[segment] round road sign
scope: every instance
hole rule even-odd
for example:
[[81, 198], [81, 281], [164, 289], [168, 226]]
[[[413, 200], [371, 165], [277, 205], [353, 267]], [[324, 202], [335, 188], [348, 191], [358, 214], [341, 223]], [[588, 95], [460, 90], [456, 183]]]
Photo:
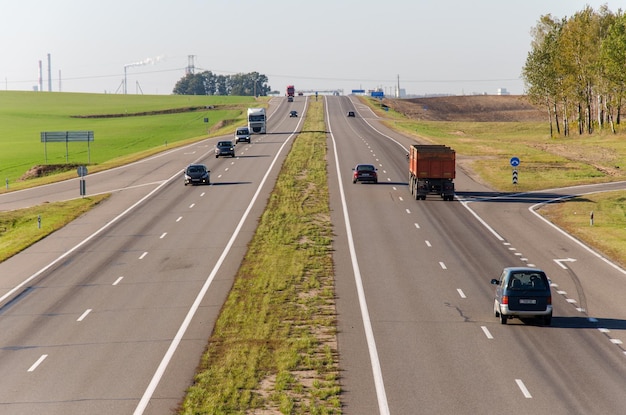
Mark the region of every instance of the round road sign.
[[510, 164], [512, 167], [516, 167], [519, 166], [520, 162], [520, 159], [517, 157], [512, 157], [510, 160]]

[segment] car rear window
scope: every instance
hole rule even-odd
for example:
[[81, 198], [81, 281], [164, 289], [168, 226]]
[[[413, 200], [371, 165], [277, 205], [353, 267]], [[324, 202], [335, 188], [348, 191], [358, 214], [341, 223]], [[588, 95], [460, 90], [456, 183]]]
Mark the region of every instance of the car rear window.
[[545, 291], [548, 287], [548, 283], [546, 275], [542, 273], [533, 272], [535, 273], [514, 273], [510, 276], [509, 281], [508, 288], [514, 290], [526, 290]]

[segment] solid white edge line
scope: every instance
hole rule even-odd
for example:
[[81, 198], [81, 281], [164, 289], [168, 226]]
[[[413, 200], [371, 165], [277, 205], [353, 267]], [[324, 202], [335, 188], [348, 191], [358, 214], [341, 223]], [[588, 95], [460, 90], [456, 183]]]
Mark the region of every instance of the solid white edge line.
[[601, 192], [599, 191], [594, 191], [590, 192], [586, 192], [552, 199], [538, 203], [529, 207], [528, 210], [537, 217], [568, 238], [593, 255], [600, 259], [613, 268], [623, 274], [626, 274], [626, 270], [622, 268], [587, 245], [566, 232], [565, 231], [536, 212], [540, 207], [551, 203], [583, 195], [599, 193], [605, 193], [610, 191]]
[[29, 283], [46, 271], [72, 254], [119, 220], [124, 216], [153, 195], [169, 182], [178, 177], [181, 174], [178, 172], [166, 180], [159, 185], [145, 196], [108, 222], [89, 236], [45, 266], [27, 278], [0, 298], [0, 303], [11, 297]]
[[[226, 257], [231, 249], [254, 205], [261, 191], [280, 155], [287, 144], [298, 133], [294, 132], [282, 144], [260, 183], [248, 206], [242, 216], [236, 228], [211, 272], [206, 280], [178, 330], [163, 358], [146, 389], [133, 414], [140, 415], [144, 412], [171, 360], [175, 352], [200, 305], [210, 286]], [[298, 131], [301, 123], [304, 118], [301, 117], [295, 130]], [[306, 101], [305, 112], [308, 105], [308, 101]]]
[[502, 237], [489, 225], [474, 211], [469, 207], [469, 202], [467, 201], [461, 201], [460, 203], [488, 230], [500, 241], [504, 241], [504, 238]]
[[[336, 143], [329, 121], [328, 124], [328, 133], [332, 141], [339, 189], [348, 243], [353, 269], [354, 277], [358, 295], [361, 312], [372, 369], [380, 415], [387, 415], [390, 413], [387, 400], [381, 368], [372, 327], [365, 296], [364, 290], [352, 234], [350, 221], [344, 189], [341, 178], [341, 172]], [[328, 106], [326, 97], [324, 97], [326, 112], [326, 119], [329, 120]]]

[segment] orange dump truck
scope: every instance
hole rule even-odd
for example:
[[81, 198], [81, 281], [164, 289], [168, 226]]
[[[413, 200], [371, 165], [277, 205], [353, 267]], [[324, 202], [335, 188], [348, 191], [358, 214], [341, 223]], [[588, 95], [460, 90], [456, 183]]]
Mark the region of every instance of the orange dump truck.
[[439, 194], [445, 200], [454, 200], [455, 158], [455, 151], [449, 147], [442, 145], [416, 145], [410, 146], [409, 159], [409, 190], [416, 200], [425, 200], [428, 193]]

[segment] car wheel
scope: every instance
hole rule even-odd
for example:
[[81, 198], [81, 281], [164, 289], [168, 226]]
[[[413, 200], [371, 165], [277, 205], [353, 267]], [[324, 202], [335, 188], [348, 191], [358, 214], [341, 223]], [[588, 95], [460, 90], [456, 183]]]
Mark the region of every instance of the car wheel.
[[217, 158], [219, 158], [219, 155], [214, 156]]
[[353, 180], [353, 182], [352, 180], [353, 184], [357, 183], [357, 180]]
[[543, 321], [543, 325], [548, 326], [550, 326], [551, 325], [552, 315], [546, 315], [548, 316], [544, 316]]
[[496, 317], [500, 317], [500, 314], [498, 309], [498, 305], [497, 301], [494, 301], [494, 305], [493, 310], [495, 318]]
[[501, 324], [507, 324], [507, 319], [509, 318], [505, 315], [500, 313], [500, 320]]

